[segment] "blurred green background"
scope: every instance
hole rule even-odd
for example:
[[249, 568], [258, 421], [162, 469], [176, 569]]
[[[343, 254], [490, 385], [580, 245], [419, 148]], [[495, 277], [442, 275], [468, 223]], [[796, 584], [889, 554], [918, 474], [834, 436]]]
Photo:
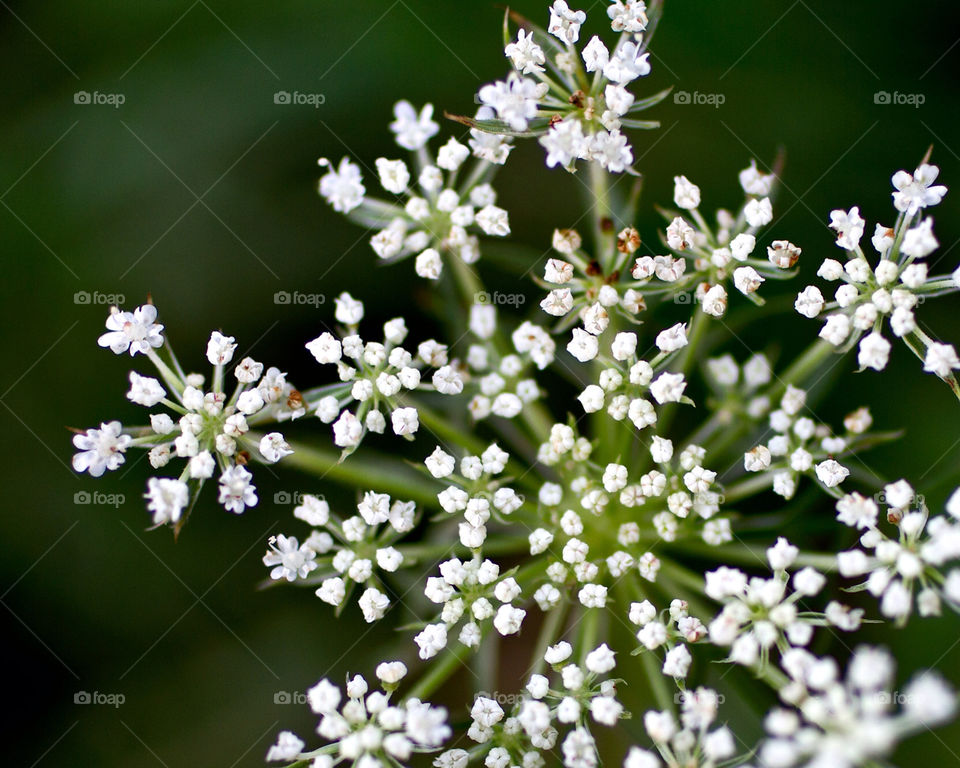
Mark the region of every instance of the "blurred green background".
[[[289, 371], [294, 383], [317, 380], [302, 347], [332, 309], [275, 305], [276, 291], [373, 296], [368, 312], [383, 320], [424, 299], [408, 265], [384, 273], [375, 264], [364, 235], [329, 210], [315, 194], [316, 158], [349, 153], [369, 166], [379, 154], [397, 155], [386, 129], [394, 100], [403, 97], [460, 113], [472, 111], [475, 88], [507, 71], [500, 50], [502, 9], [491, 2], [423, 0], [233, 4], [219, 0], [34, 4], [0, 0], [0, 52], [5, 110], [0, 118], [0, 235], [3, 252], [1, 417], [3, 421], [2, 621], [8, 652], [5, 765], [258, 766], [280, 725], [311, 732], [306, 707], [286, 705], [276, 693], [301, 691], [323, 674], [365, 671], [376, 654], [352, 610], [339, 625], [309, 593], [293, 590], [257, 591], [265, 538], [285, 527], [291, 507], [266, 503], [237, 520], [215, 505], [210, 492], [178, 543], [165, 531], [146, 533], [142, 494], [149, 467], [133, 461], [100, 482], [72, 474], [68, 428], [142, 417], [124, 398], [129, 362], [96, 347], [109, 294], [122, 294], [129, 308], [152, 296], [182, 361], [199, 367], [211, 328], [237, 336], [243, 350]], [[774, 232], [803, 246], [806, 276], [834, 249], [826, 217], [831, 208], [859, 204], [867, 221], [892, 223], [889, 177], [897, 168], [912, 170], [931, 143], [946, 184], [960, 182], [960, 133], [956, 128], [957, 10], [952, 2], [792, 2], [672, 0], [653, 45], [653, 73], [641, 88], [724, 94], [720, 108], [665, 102], [651, 113], [664, 127], [635, 137], [634, 146], [646, 179], [641, 233], [652, 242], [659, 222], [652, 203], [670, 203], [673, 175], [683, 173], [702, 186], [706, 208], [739, 203], [736, 173], [753, 157], [768, 165], [782, 145], [788, 155]], [[834, 418], [866, 402], [881, 428], [906, 427], [905, 441], [864, 458], [881, 475], [912, 478], [938, 505], [959, 478], [957, 403], [899, 344], [886, 375], [849, 375], [817, 411]], [[576, 220], [578, 182], [543, 167], [540, 147], [523, 144], [501, 178], [501, 201], [511, 214], [515, 236], [543, 252], [553, 227]], [[934, 663], [960, 674], [957, 620], [914, 624], [897, 638], [904, 669]], [[794, 349], [814, 336], [816, 325], [791, 315], [744, 336], [746, 344]], [[959, 761], [960, 735], [955, 727], [911, 742], [907, 763]], [[951, 271], [960, 258], [956, 192], [936, 211], [940, 268]], [[956, 298], [921, 307], [920, 319], [946, 340], [959, 341]], [[256, 475], [265, 503], [277, 491], [315, 490], [301, 477]], [[324, 94], [319, 107], [275, 104], [277, 91]], [[124, 695], [121, 707], [75, 704], [79, 691]], [[922, 107], [876, 104], [879, 91], [924, 95]], [[76, 504], [79, 491], [124, 494], [123, 503]], [[75, 103], [80, 92], [123, 95], [123, 105]], [[546, 1], [522, 0], [513, 7], [542, 23]], [[594, 2], [591, 29], [600, 31], [604, 2]]]

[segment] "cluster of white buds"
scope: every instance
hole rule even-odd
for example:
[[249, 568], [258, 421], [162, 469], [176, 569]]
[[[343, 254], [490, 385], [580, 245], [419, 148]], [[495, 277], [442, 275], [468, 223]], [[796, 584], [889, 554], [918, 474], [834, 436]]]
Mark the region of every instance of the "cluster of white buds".
[[501, 575], [499, 566], [491, 560], [476, 556], [466, 562], [454, 557], [439, 564], [440, 575], [427, 578], [424, 593], [428, 600], [442, 607], [438, 621], [426, 625], [414, 638], [421, 659], [429, 659], [435, 656], [447, 645], [449, 633], [465, 620], [458, 636], [459, 642], [470, 649], [478, 647], [483, 636], [483, 623], [490, 620], [498, 633], [504, 637], [519, 632], [527, 611], [513, 605], [521, 596], [521, 588], [513, 576], [514, 571]]
[[836, 601], [831, 601], [822, 614], [805, 608], [804, 602], [818, 595], [826, 584], [826, 577], [808, 565], [789, 577], [788, 570], [793, 567], [800, 551], [781, 536], [766, 553], [773, 574], [772, 578], [749, 577], [738, 569], [723, 567], [706, 574], [706, 595], [723, 604], [722, 610], [709, 625], [709, 640], [717, 646], [730, 648], [729, 661], [746, 666], [764, 668], [769, 664], [771, 652], [785, 653], [792, 647], [808, 646], [816, 626], [831, 626], [850, 633], [860, 628], [863, 614], [862, 609], [852, 609]]
[[541, 309], [550, 316], [564, 319], [558, 323], [556, 330], [563, 330], [579, 319], [589, 333], [599, 337], [611, 324], [611, 314], [630, 323], [636, 323], [636, 315], [646, 308], [644, 296], [638, 289], [640, 285], [633, 286], [621, 278], [630, 257], [640, 245], [640, 236], [634, 228], [622, 230], [617, 239], [618, 256], [612, 268], [607, 271], [584, 250], [582, 236], [574, 229], [554, 230], [551, 247], [561, 256], [547, 259], [541, 284], [550, 291], [540, 303]]
[[561, 641], [545, 649], [544, 660], [553, 670], [553, 676], [537, 673], [532, 675], [509, 713], [494, 699], [481, 695], [476, 698], [470, 713], [472, 722], [467, 736], [486, 747], [484, 765], [488, 768], [507, 768], [518, 765], [540, 768], [546, 765], [543, 753], [550, 753], [559, 742], [564, 768], [595, 768], [599, 762], [594, 739], [590, 730], [590, 722], [612, 728], [627, 714], [616, 696], [616, 682], [607, 677], [616, 667], [615, 653], [604, 643], [585, 654], [581, 665], [571, 661], [573, 649], [570, 643]]
[[462, 119], [465, 123], [494, 136], [537, 136], [546, 153], [546, 165], [574, 170], [577, 160], [592, 161], [613, 174], [632, 169], [633, 151], [621, 128], [650, 129], [658, 127], [658, 122], [639, 120], [634, 116], [664, 99], [668, 90], [638, 101], [627, 86], [651, 72], [644, 33], [650, 23], [644, 1], [617, 2], [607, 8], [612, 30], [621, 34], [612, 51], [596, 34], [578, 50], [581, 28], [586, 20], [585, 11], [571, 9], [564, 0], [554, 0], [546, 30], [509, 11], [508, 16], [519, 23], [516, 39], [505, 38], [504, 53], [513, 67], [506, 79], [482, 87], [477, 97], [489, 111], [476, 120]]
[[[900, 739], [944, 723], [952, 717], [956, 708], [956, 695], [935, 671], [922, 672], [900, 691], [891, 691], [895, 670], [893, 657], [885, 649], [861, 646], [856, 648], [848, 664], [845, 677], [841, 678], [836, 661], [831, 658], [819, 658], [802, 649], [792, 649], [783, 657], [783, 668], [792, 679], [780, 689], [780, 697], [789, 708], [773, 709], [764, 720], [768, 737], [759, 749], [760, 765], [766, 768], [791, 768], [795, 766], [868, 766], [882, 764]], [[898, 711], [894, 704], [903, 704]]]
[[687, 645], [696, 643], [707, 636], [707, 629], [699, 618], [690, 615], [687, 602], [680, 599], [673, 599], [668, 610], [658, 613], [655, 606], [648, 600], [633, 602], [630, 606], [628, 617], [630, 622], [640, 628], [635, 635], [642, 647], [637, 652], [653, 652], [664, 648], [664, 659], [661, 670], [665, 676], [682, 679], [687, 676], [692, 661], [692, 657]]
[[415, 753], [436, 752], [451, 734], [445, 709], [411, 697], [393, 705], [390, 699], [407, 670], [401, 661], [379, 663], [376, 671], [382, 690], [371, 690], [365, 678], [357, 675], [347, 681], [345, 688], [346, 698], [339, 687], [324, 678], [307, 691], [307, 699], [311, 710], [321, 717], [316, 731], [328, 744], [310, 751], [305, 751], [305, 743], [292, 732], [282, 731], [266, 756], [268, 761], [310, 761], [312, 768], [331, 768], [345, 761], [366, 768], [382, 768], [400, 763], [406, 764]]
[[[721, 698], [714, 690], [702, 687], [694, 690], [682, 692], [680, 724], [672, 712], [651, 710], [645, 713], [643, 723], [646, 733], [669, 768], [692, 766], [699, 768], [712, 768], [725, 763], [737, 753], [734, 737], [729, 729], [722, 725], [711, 730], [717, 716]], [[624, 762], [624, 768], [659, 768], [661, 764], [655, 753], [635, 746], [629, 752]]]
[[866, 226], [858, 207], [832, 211], [830, 225], [837, 233], [836, 245], [846, 252], [844, 264], [830, 257], [824, 260], [817, 274], [825, 280], [839, 284], [832, 301], [826, 301], [819, 288], [810, 285], [800, 292], [795, 303], [796, 311], [809, 318], [826, 316], [820, 338], [845, 351], [858, 344], [858, 363], [861, 369], [883, 370], [889, 362], [891, 343], [881, 334], [886, 319], [893, 336], [902, 339], [923, 362], [924, 370], [937, 375], [958, 391], [954, 370], [960, 369], [960, 360], [953, 345], [936, 342], [920, 326], [915, 315], [915, 308], [927, 299], [960, 290], [960, 267], [950, 275], [931, 275], [925, 259], [940, 246], [933, 233], [933, 218], [924, 216], [925, 209], [939, 204], [947, 191], [947, 187], [933, 184], [939, 172], [937, 167], [924, 163], [912, 174], [900, 170], [892, 177], [894, 206], [899, 215], [893, 228], [877, 224], [871, 242], [877, 256], [873, 266], [860, 244]]
[[440, 506], [447, 514], [463, 513], [463, 519], [458, 528], [461, 545], [473, 550], [480, 550], [487, 536], [487, 523], [493, 515], [508, 516], [523, 505], [524, 497], [496, 476], [503, 474], [509, 460], [509, 455], [493, 442], [479, 456], [466, 455], [461, 458], [458, 473], [456, 459], [438, 446], [425, 460], [426, 469], [433, 478], [445, 481], [449, 485], [436, 496]]
[[[846, 494], [837, 503], [837, 520], [862, 532], [860, 542], [861, 548], [841, 552], [836, 556], [840, 574], [847, 578], [867, 577], [863, 588], [880, 600], [881, 614], [904, 624], [913, 611], [914, 596], [919, 616], [940, 616], [942, 600], [955, 610], [960, 611], [960, 568], [954, 568], [944, 576], [940, 569], [960, 557], [960, 489], [955, 490], [947, 502], [945, 515], [930, 516], [923, 496], [917, 494], [908, 482], [902, 479], [885, 486], [884, 491], [872, 499], [857, 493]], [[882, 505], [886, 507], [886, 522], [892, 530], [891, 536], [880, 528], [879, 515]]]
[[[472, 375], [467, 384], [467, 391], [473, 393], [467, 408], [474, 419], [481, 420], [491, 415], [509, 419], [518, 417], [525, 405], [541, 397], [540, 388], [532, 374], [531, 367], [537, 365], [533, 360], [532, 346], [525, 345], [522, 334], [514, 339], [515, 344], [524, 349], [522, 353], [519, 347], [516, 352], [503, 353], [498, 347], [494, 336], [497, 329], [497, 309], [492, 303], [477, 303], [470, 306], [469, 329], [478, 340], [467, 349], [466, 362]], [[551, 348], [550, 359], [554, 355]]]
[[321, 600], [341, 610], [355, 586], [366, 586], [357, 601], [366, 621], [371, 623], [383, 617], [391, 605], [386, 590], [378, 578], [378, 572], [393, 573], [407, 563], [402, 552], [394, 545], [415, 527], [418, 517], [415, 503], [411, 501], [391, 500], [390, 495], [368, 491], [357, 505], [357, 514], [341, 520], [331, 516], [329, 505], [324, 499], [307, 494], [294, 510], [294, 516], [311, 526], [312, 531], [302, 545], [294, 538], [279, 535], [262, 561], [271, 568], [271, 579], [304, 580], [314, 569], [319, 569], [318, 575], [307, 580], [307, 584], [319, 584], [316, 594]]
[[764, 444], [759, 444], [744, 454], [744, 468], [747, 472], [766, 473], [770, 478], [774, 492], [786, 499], [792, 498], [796, 491], [799, 477], [805, 475], [812, 477], [833, 495], [840, 496], [840, 491], [834, 489], [849, 477], [850, 470], [835, 458], [851, 455], [866, 438], [865, 434], [872, 424], [872, 418], [867, 408], [861, 408], [844, 418], [845, 433], [841, 436], [835, 435], [829, 426], [818, 423], [808, 416], [800, 415], [806, 407], [807, 392], [789, 384], [780, 401], [780, 407], [769, 414], [769, 427], [776, 434]]
[[638, 338], [634, 332], [625, 331], [616, 334], [609, 346], [610, 352], [601, 352], [598, 338], [584, 329], [574, 329], [572, 341], [566, 346], [571, 355], [581, 362], [596, 361], [597, 383], [586, 386], [577, 398], [586, 413], [594, 413], [604, 409], [613, 420], [620, 422], [628, 419], [638, 431], [655, 425], [659, 417], [651, 399], [659, 405], [680, 402], [692, 405], [692, 400], [684, 395], [687, 383], [684, 373], [668, 371], [677, 352], [687, 345], [687, 324], [680, 323], [660, 332], [656, 339], [658, 353], [648, 361], [643, 359], [638, 351]]
[[[757, 305], [764, 304], [757, 291], [766, 279], [780, 280], [792, 277], [802, 249], [785, 240], [775, 240], [768, 246], [766, 259], [753, 257], [759, 231], [773, 220], [771, 197], [776, 183], [776, 175], [761, 173], [753, 160], [749, 167], [740, 172], [739, 181], [746, 195], [745, 202], [735, 214], [725, 209], [716, 211], [716, 227], [711, 227], [700, 211], [701, 190], [684, 176], [675, 176], [674, 203], [680, 211], [666, 212], [670, 222], [661, 239], [675, 256], [643, 256], [637, 259], [632, 271], [634, 279], [658, 292], [672, 294], [675, 302], [690, 301], [691, 294], [705, 314], [721, 318], [727, 310], [729, 284]], [[667, 285], [662, 287], [652, 281], [654, 277]], [[687, 270], [688, 259], [692, 264], [692, 271]], [[640, 288], [646, 295], [652, 291]]]
[[[417, 389], [435, 391], [445, 395], [456, 395], [463, 391], [464, 382], [458, 362], [448, 360], [447, 346], [431, 339], [420, 344], [415, 355], [401, 346], [409, 333], [403, 318], [394, 318], [383, 325], [383, 342], [364, 341], [359, 334], [359, 325], [364, 316], [364, 304], [344, 292], [336, 300], [335, 318], [344, 328], [338, 336], [326, 331], [305, 345], [318, 363], [336, 365], [339, 382], [305, 392], [302, 397], [324, 423], [332, 423], [335, 443], [346, 455], [354, 451], [368, 432], [384, 433], [389, 415], [393, 433], [411, 440], [420, 427], [418, 410], [415, 406], [403, 404], [404, 393]], [[430, 385], [422, 381], [423, 368], [434, 368]], [[350, 403], [356, 403], [356, 412], [349, 410]]]
[[507, 211], [496, 205], [496, 193], [490, 184], [495, 166], [485, 159], [479, 159], [459, 178], [471, 153], [470, 148], [451, 137], [432, 158], [427, 151], [428, 142], [440, 129], [432, 119], [433, 107], [428, 104], [418, 113], [407, 101], [400, 101], [394, 107], [395, 121], [390, 125], [398, 145], [413, 153], [417, 178], [413, 181], [410, 169], [402, 159], [377, 158], [376, 167], [382, 189], [397, 197], [392, 201], [367, 196], [360, 168], [345, 157], [335, 170], [325, 158], [319, 161], [329, 171], [320, 179], [319, 192], [334, 208], [362, 225], [379, 231], [369, 241], [378, 258], [392, 262], [415, 255], [416, 274], [435, 281], [442, 272], [444, 254], [469, 265], [481, 258], [478, 233], [501, 238], [511, 233]]
[[261, 435], [251, 430], [260, 424], [296, 418], [306, 413], [302, 396], [286, 381], [285, 374], [247, 357], [234, 366], [235, 389], [229, 395], [225, 388], [225, 372], [232, 361], [237, 345], [234, 338], [212, 331], [205, 354], [214, 371], [208, 388], [203, 374], [185, 373], [163, 334], [154, 305], [146, 304], [129, 313], [113, 307], [106, 323], [108, 331], [97, 342], [117, 354], [144, 355], [154, 364], [161, 380], [131, 371], [127, 399], [150, 410], [161, 404], [178, 418], [162, 411], [150, 414], [150, 427], [123, 428], [117, 420], [75, 435], [73, 442], [78, 451], [73, 458], [73, 469], [97, 477], [122, 465], [128, 448], [148, 449], [151, 467], [162, 470], [175, 458], [187, 461], [178, 477], [150, 478], [146, 497], [154, 525], [180, 524], [204, 482], [219, 471], [219, 501], [228, 511], [239, 514], [259, 501], [247, 465], [252, 460], [272, 464], [293, 452], [281, 433], [273, 432]]

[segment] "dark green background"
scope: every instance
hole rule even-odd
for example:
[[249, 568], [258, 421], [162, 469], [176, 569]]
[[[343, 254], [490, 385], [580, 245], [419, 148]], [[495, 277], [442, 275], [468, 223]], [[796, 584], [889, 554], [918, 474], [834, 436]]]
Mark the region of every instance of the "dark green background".
[[[259, 561], [268, 532], [288, 529], [289, 508], [266, 503], [237, 520], [214, 505], [211, 492], [177, 544], [166, 531], [147, 533], [141, 495], [149, 469], [143, 461], [97, 482], [71, 473], [68, 427], [141, 416], [124, 398], [129, 362], [96, 347], [107, 307], [75, 304], [75, 292], [123, 293], [131, 308], [151, 293], [182, 360], [200, 367], [209, 330], [222, 327], [256, 356], [289, 371], [297, 383], [317, 380], [302, 348], [332, 310], [276, 306], [272, 295], [279, 290], [370, 296], [369, 313], [384, 320], [423, 298], [409, 265], [381, 272], [360, 233], [331, 212], [315, 195], [316, 158], [350, 153], [369, 166], [379, 154], [397, 155], [386, 129], [392, 103], [402, 97], [459, 112], [472, 111], [475, 87], [506, 72], [500, 49], [501, 12], [490, 2], [408, 0], [284, 2], [27, 3], [0, 1], [3, 113], [0, 119], [3, 371], [0, 383], [3, 427], [2, 635], [6, 640], [7, 766], [257, 766], [280, 724], [310, 732], [306, 708], [274, 704], [275, 691], [302, 691], [324, 672], [370, 671], [370, 643], [349, 650], [364, 629], [352, 613], [338, 625], [309, 592], [253, 589], [266, 572]], [[651, 204], [670, 202], [673, 174], [684, 173], [703, 187], [706, 208], [739, 203], [736, 173], [753, 156], [768, 164], [782, 145], [789, 155], [774, 232], [803, 246], [806, 275], [835, 250], [825, 221], [831, 208], [859, 204], [868, 222], [892, 223], [889, 177], [898, 168], [912, 169], [930, 144], [948, 186], [960, 182], [960, 135], [956, 127], [957, 12], [944, 2], [672, 2], [654, 43], [654, 72], [642, 88], [724, 93], [721, 109], [664, 103], [654, 111], [664, 129], [636, 136], [634, 144], [647, 180], [641, 232], [651, 241], [658, 222]], [[882, 428], [907, 427], [905, 441], [865, 457], [880, 474], [916, 478], [938, 504], [957, 481], [957, 402], [898, 344], [888, 372], [847, 377], [817, 411], [834, 417], [867, 402]], [[578, 183], [543, 167], [540, 148], [524, 144], [500, 180], [516, 236], [545, 250], [551, 229], [576, 219]], [[946, 669], [960, 669], [957, 620], [912, 625], [898, 640], [905, 669], [938, 661]], [[813, 337], [817, 324], [791, 316], [743, 336], [750, 346], [795, 347]], [[957, 194], [953, 191], [936, 213], [942, 269], [958, 262]], [[914, 741], [906, 765], [923, 758], [953, 764], [960, 746], [956, 729]], [[921, 319], [947, 340], [959, 341], [956, 298], [920, 308]], [[77, 690], [124, 694], [120, 709], [73, 704]], [[325, 94], [321, 108], [275, 105], [278, 90]], [[302, 478], [258, 473], [262, 496], [303, 487]], [[79, 90], [125, 94], [121, 108], [74, 104]], [[924, 94], [923, 107], [874, 105], [879, 90]], [[80, 490], [126, 494], [120, 508], [73, 503]], [[542, 23], [547, 2], [523, 0], [513, 7]], [[593, 28], [599, 30], [604, 3], [595, 2]]]

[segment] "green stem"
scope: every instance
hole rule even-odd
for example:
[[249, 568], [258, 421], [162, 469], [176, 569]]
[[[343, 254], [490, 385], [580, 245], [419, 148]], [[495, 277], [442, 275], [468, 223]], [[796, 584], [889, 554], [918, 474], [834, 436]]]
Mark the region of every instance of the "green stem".
[[429, 671], [407, 692], [405, 699], [414, 698], [423, 699], [429, 696], [448, 680], [453, 674], [459, 670], [471, 653], [471, 649], [458, 643], [455, 649], [449, 649], [440, 657], [433, 660], [429, 666]]
[[435, 493], [421, 476], [395, 460], [384, 456], [359, 458], [355, 455], [341, 462], [339, 452], [291, 441], [292, 453], [283, 459], [284, 466], [297, 468], [315, 476], [319, 480], [331, 480], [347, 486], [366, 488], [374, 484], [377, 490], [399, 497], [415, 501], [429, 507], [438, 507], [438, 502]]
[[534, 647], [535, 661], [531, 674], [541, 674], [547, 665], [543, 655], [547, 648], [556, 642], [561, 631], [569, 606], [566, 602], [561, 602], [548, 613], [542, 625], [538, 638]]

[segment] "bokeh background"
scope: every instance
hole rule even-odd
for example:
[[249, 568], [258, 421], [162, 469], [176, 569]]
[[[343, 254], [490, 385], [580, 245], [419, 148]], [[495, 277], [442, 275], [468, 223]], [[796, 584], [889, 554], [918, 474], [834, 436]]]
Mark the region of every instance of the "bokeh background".
[[[131, 462], [99, 483], [71, 473], [68, 428], [139, 415], [124, 398], [128, 363], [95, 346], [113, 293], [132, 307], [152, 295], [181, 358], [200, 366], [209, 330], [218, 327], [240, 339], [242, 350], [287, 369], [296, 383], [316, 379], [302, 348], [332, 308], [275, 304], [276, 291], [372, 296], [368, 312], [381, 319], [413, 312], [427, 297], [407, 266], [385, 271], [375, 265], [364, 235], [331, 212], [316, 195], [317, 157], [350, 154], [369, 165], [379, 154], [394, 154], [386, 128], [393, 102], [400, 97], [469, 113], [477, 86], [506, 72], [500, 48], [502, 10], [493, 3], [422, 0], [280, 0], [269, 5], [206, 0], [141, 3], [0, 0], [3, 112], [0, 116], [0, 299], [3, 512], [0, 516], [0, 619], [6, 644], [4, 764], [31, 766], [258, 766], [281, 723], [309, 733], [307, 708], [283, 703], [322, 675], [364, 670], [376, 655], [352, 610], [338, 625], [308, 592], [258, 589], [265, 538], [289, 520], [290, 506], [267, 503], [236, 520], [217, 507], [209, 492], [178, 543], [165, 531], [146, 533], [142, 498], [147, 462]], [[826, 213], [857, 203], [869, 222], [892, 223], [889, 177], [898, 168], [912, 169], [931, 144], [945, 184], [960, 181], [960, 133], [956, 128], [958, 13], [952, 2], [828, 2], [671, 0], [653, 46], [654, 72], [642, 87], [723, 95], [720, 107], [665, 102], [654, 110], [663, 127], [634, 139], [645, 184], [641, 232], [651, 240], [659, 221], [652, 204], [671, 201], [673, 175], [683, 172], [702, 186], [707, 207], [738, 204], [736, 173], [754, 156], [764, 167], [784, 148], [787, 162], [774, 232], [803, 246], [805, 275], [833, 251]], [[892, 479], [905, 474], [939, 504], [959, 478], [957, 402], [898, 344], [889, 371], [848, 377], [818, 408], [829, 417], [869, 403], [881, 428], [905, 427], [904, 441], [864, 457], [873, 470]], [[499, 186], [517, 238], [543, 253], [552, 229], [576, 219], [578, 182], [543, 167], [539, 146], [519, 147]], [[913, 625], [898, 637], [897, 652], [905, 668], [935, 663], [960, 677], [957, 620]], [[789, 314], [744, 337], [746, 344], [794, 350], [814, 335], [817, 326]], [[905, 764], [960, 762], [960, 733], [955, 727], [911, 742]], [[938, 265], [951, 271], [959, 259], [958, 195], [952, 192], [937, 212]], [[956, 298], [921, 307], [921, 318], [943, 338], [960, 342]], [[306, 486], [302, 477], [257, 475], [263, 499]], [[322, 106], [276, 104], [277, 91], [323, 94]], [[123, 695], [122, 706], [76, 704], [80, 691]], [[875, 103], [880, 92], [922, 95], [922, 106]], [[516, 10], [543, 22], [544, 0], [518, 0]], [[81, 491], [122, 495], [91, 504], [74, 503]], [[593, 2], [593, 27], [599, 32], [604, 2]]]

